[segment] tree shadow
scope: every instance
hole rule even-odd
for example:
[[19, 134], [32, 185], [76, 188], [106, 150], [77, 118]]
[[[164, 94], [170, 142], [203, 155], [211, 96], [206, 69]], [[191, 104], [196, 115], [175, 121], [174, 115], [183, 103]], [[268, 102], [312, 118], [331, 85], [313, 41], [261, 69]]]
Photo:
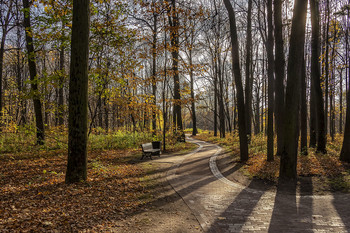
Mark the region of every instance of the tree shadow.
[[[297, 181], [279, 181], [276, 194], [274, 203], [274, 207], [271, 218], [270, 225], [268, 231], [271, 232], [313, 232], [313, 225], [312, 221], [313, 209], [313, 201], [312, 196], [302, 196], [299, 198], [297, 198]], [[309, 192], [309, 188], [307, 184], [300, 184], [300, 193]], [[300, 183], [307, 181], [308, 185], [313, 185], [310, 177]]]
[[[268, 189], [256, 191], [252, 192], [252, 188], [256, 186], [257, 180], [252, 180], [249, 186], [240, 191], [239, 193], [225, 211], [218, 216], [216, 221], [212, 224], [208, 230], [208, 232], [215, 232], [219, 233], [224, 232], [240, 232], [244, 229], [242, 229], [247, 222], [252, 227], [253, 227], [252, 219], [248, 219], [256, 207], [261, 198]], [[254, 219], [258, 222], [264, 221], [258, 217]], [[250, 228], [251, 232], [254, 228]]]
[[[336, 224], [340, 226], [343, 225], [347, 232], [350, 232], [350, 209], [348, 206], [350, 202], [350, 194], [335, 193], [334, 195], [333, 193], [333, 198], [332, 203], [339, 216], [339, 218], [337, 217], [334, 218], [334, 222], [336, 222]], [[340, 221], [341, 219], [341, 223]]]

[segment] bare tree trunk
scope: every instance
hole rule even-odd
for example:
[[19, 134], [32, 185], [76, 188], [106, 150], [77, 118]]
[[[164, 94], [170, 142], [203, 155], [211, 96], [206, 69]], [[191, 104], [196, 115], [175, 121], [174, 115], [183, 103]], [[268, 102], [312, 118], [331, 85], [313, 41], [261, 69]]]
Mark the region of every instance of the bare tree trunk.
[[[3, 29], [1, 41], [0, 48], [0, 117], [2, 117], [3, 101], [3, 93], [2, 89], [3, 89], [2, 85], [3, 79], [3, 64], [4, 56], [5, 46], [5, 42], [7, 34], [7, 29]], [[0, 130], [1, 132], [1, 128], [0, 126]]]
[[190, 92], [192, 102], [191, 103], [192, 121], [193, 125], [192, 134], [194, 137], [198, 133], [197, 126], [196, 110], [195, 105], [194, 85], [194, 79], [192, 59], [192, 50], [189, 51], [190, 61], [190, 82], [191, 94]]
[[218, 87], [217, 89], [218, 83], [217, 69], [217, 59], [215, 59], [214, 64], [215, 69], [214, 76], [214, 136], [217, 136], [217, 132], [218, 126], [217, 128], [218, 122], [217, 120], [218, 112], [217, 108], [218, 104]]
[[273, 36], [272, 4], [272, 0], [268, 0], [267, 2], [268, 20], [268, 36], [266, 46], [268, 61], [268, 114], [267, 137], [267, 161], [273, 161], [274, 159], [274, 128], [273, 130], [274, 122], [274, 117], [273, 119], [274, 111], [274, 66], [273, 45], [274, 41]]
[[61, 74], [59, 78], [58, 98], [58, 125], [63, 126], [64, 124], [64, 93], [63, 89], [64, 83], [64, 71], [65, 73], [64, 66], [64, 60], [65, 62], [64, 55], [64, 47], [62, 42], [60, 53], [60, 70]]
[[243, 162], [248, 160], [248, 141], [246, 132], [246, 128], [245, 109], [244, 94], [242, 82], [242, 78], [240, 69], [239, 46], [236, 23], [235, 13], [229, 0], [223, 0], [229, 16], [230, 26], [231, 41], [232, 49], [232, 57], [233, 69], [236, 87], [237, 93], [238, 117], [239, 130], [240, 146], [240, 160]]
[[284, 151], [281, 157], [280, 175], [280, 179], [293, 180], [297, 179], [297, 157], [298, 149], [299, 127], [299, 106], [301, 82], [302, 62], [304, 53], [305, 33], [305, 29], [307, 6], [307, 1], [301, 0], [296, 0], [295, 2], [292, 23], [288, 64], [287, 75], [287, 81], [285, 111], [289, 111], [285, 116], [284, 141]]
[[252, 104], [252, 94], [251, 85], [252, 79], [251, 75], [252, 45], [252, 0], [248, 1], [247, 23], [247, 31], [246, 52], [245, 73], [246, 76], [245, 81], [245, 87], [246, 113], [247, 133], [247, 134], [250, 139], [251, 133], [252, 135], [251, 131]]
[[303, 58], [302, 70], [301, 79], [301, 85], [300, 106], [300, 129], [301, 137], [300, 141], [301, 145], [300, 144], [301, 152], [302, 154], [306, 155], [308, 154], [307, 145], [307, 107], [306, 88], [306, 69], [305, 58]]
[[169, 20], [171, 28], [170, 33], [171, 42], [172, 60], [173, 64], [172, 64], [174, 83], [174, 106], [173, 104], [174, 112], [174, 117], [173, 121], [175, 129], [180, 131], [181, 137], [183, 137], [183, 130], [181, 110], [181, 104], [180, 85], [179, 72], [178, 68], [179, 60], [179, 24], [178, 13], [176, 9], [176, 0], [171, 0], [171, 4], [169, 12]]
[[24, 13], [24, 22], [26, 42], [29, 70], [30, 74], [31, 86], [33, 93], [33, 98], [35, 117], [36, 121], [37, 139], [37, 144], [42, 145], [44, 142], [45, 135], [44, 132], [44, 127], [42, 111], [42, 107], [40, 97], [38, 91], [38, 80], [37, 74], [36, 63], [35, 59], [36, 59], [33, 41], [32, 34], [30, 18], [30, 9], [29, 0], [23, 0], [23, 6], [25, 10]]
[[153, 13], [153, 33], [152, 52], [152, 90], [153, 98], [152, 117], [152, 134], [155, 135], [156, 133], [156, 100], [157, 102], [156, 96], [157, 88], [156, 73], [156, 69], [157, 63], [156, 65], [157, 51], [157, 13]]
[[330, 129], [330, 133], [332, 140], [333, 141], [334, 141], [335, 129], [335, 103], [334, 105], [335, 97], [335, 71], [336, 67], [335, 64], [335, 60], [336, 44], [337, 30], [335, 30], [334, 33], [332, 50], [331, 55], [331, 62], [330, 60], [332, 71], [331, 69], [330, 88]]
[[340, 75], [340, 80], [339, 87], [340, 85], [339, 101], [340, 105], [339, 120], [339, 132], [340, 134], [343, 133], [343, 79], [342, 74], [343, 76], [343, 70], [341, 70]]
[[326, 153], [326, 131], [325, 114], [323, 96], [321, 85], [321, 78], [319, 58], [320, 53], [319, 28], [319, 6], [317, 0], [310, 0], [311, 11], [312, 33], [312, 46], [311, 69], [311, 85], [313, 89], [315, 100], [315, 106], [317, 122], [317, 151], [321, 152]]
[[[347, 97], [346, 104], [347, 102], [346, 114], [346, 118], [344, 132], [344, 136], [342, 148], [340, 155], [340, 160], [343, 161], [350, 162], [350, 86], [349, 88], [350, 80], [350, 74], [349, 57], [348, 59], [349, 51], [349, 44], [348, 39], [349, 29], [349, 25], [347, 25], [346, 34], [346, 60], [347, 66], [346, 77], [347, 83], [346, 87], [347, 91]], [[349, 19], [349, 7], [347, 10], [347, 23]], [[350, 1], [348, 1], [348, 4], [350, 4]]]
[[73, 17], [71, 47], [70, 81], [69, 86], [69, 126], [68, 149], [68, 159], [65, 183], [73, 183], [87, 180], [87, 175], [87, 124], [88, 116], [87, 112], [88, 108], [88, 66], [89, 44], [90, 6], [90, 0], [73, 0]]
[[281, 155], [283, 151], [283, 138], [284, 118], [283, 114], [284, 110], [284, 92], [285, 86], [284, 88], [285, 68], [285, 62], [283, 40], [282, 12], [282, 0], [274, 0], [274, 20], [275, 26], [274, 30], [275, 34], [275, 109], [275, 121], [277, 136], [277, 150], [276, 154]]
[[223, 87], [223, 79], [221, 67], [221, 54], [218, 54], [218, 75], [219, 91], [218, 95], [219, 111], [220, 129], [220, 136], [221, 138], [225, 138], [225, 129], [226, 131], [225, 124], [225, 112], [224, 108]]
[[328, 132], [328, 108], [329, 104], [328, 100], [329, 94], [329, 31], [330, 17], [329, 0], [327, 0], [326, 5], [327, 3], [327, 18], [325, 40], [325, 106], [324, 110], [325, 118], [325, 133], [327, 136]]

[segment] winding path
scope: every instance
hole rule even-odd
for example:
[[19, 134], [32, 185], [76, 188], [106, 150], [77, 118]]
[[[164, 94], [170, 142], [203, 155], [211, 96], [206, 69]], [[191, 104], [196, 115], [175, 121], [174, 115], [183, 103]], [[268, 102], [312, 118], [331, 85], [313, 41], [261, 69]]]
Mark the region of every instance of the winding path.
[[251, 187], [253, 182], [247, 187], [229, 180], [222, 175], [216, 165], [216, 159], [220, 156], [221, 148], [214, 144], [192, 139], [188, 139], [188, 141], [199, 145], [198, 149], [191, 153], [184, 156], [177, 160], [167, 173], [167, 179], [178, 194], [182, 197], [185, 202], [194, 213], [205, 232], [322, 232], [348, 232], [350, 229], [350, 195], [344, 194], [317, 196], [304, 196], [288, 194], [277, 191], [265, 190], [267, 191], [256, 190]]

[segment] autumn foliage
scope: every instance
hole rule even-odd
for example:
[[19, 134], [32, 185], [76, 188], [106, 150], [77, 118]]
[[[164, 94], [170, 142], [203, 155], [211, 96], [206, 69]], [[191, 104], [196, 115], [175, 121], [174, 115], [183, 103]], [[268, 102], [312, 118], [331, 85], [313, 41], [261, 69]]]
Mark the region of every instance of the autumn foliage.
[[[341, 179], [343, 183], [341, 188], [331, 187], [332, 189], [344, 191], [348, 191], [349, 183], [348, 178], [350, 169], [350, 165], [347, 163], [339, 160], [339, 152], [341, 148], [342, 136], [338, 135], [333, 142], [330, 140], [327, 148], [328, 154], [316, 153], [315, 149], [310, 149], [308, 155], [299, 155], [298, 158], [297, 171], [299, 177], [321, 177], [328, 180], [331, 183], [337, 180]], [[262, 135], [252, 136], [252, 139], [249, 150], [249, 159], [241, 169], [244, 174], [251, 178], [261, 179], [276, 182], [278, 181], [280, 165], [280, 156], [275, 156], [275, 161], [268, 162], [266, 154], [266, 137]], [[207, 131], [195, 137], [199, 139], [208, 140], [217, 143], [223, 146], [232, 153], [232, 156], [237, 157], [239, 153], [238, 139], [236, 134], [230, 135], [226, 138], [222, 139], [215, 137]]]

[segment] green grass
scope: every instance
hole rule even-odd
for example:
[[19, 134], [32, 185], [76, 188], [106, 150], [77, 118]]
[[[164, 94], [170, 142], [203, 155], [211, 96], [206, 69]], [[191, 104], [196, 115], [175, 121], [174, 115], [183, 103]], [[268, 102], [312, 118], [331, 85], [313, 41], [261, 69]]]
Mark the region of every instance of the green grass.
[[[45, 130], [45, 144], [41, 146], [35, 145], [36, 139], [36, 135], [33, 126], [23, 126], [18, 128], [14, 131], [3, 131], [0, 135], [0, 154], [21, 153], [40, 151], [45, 151], [68, 150], [68, 131], [66, 128], [52, 127]], [[88, 139], [88, 147], [89, 151], [100, 150], [135, 149], [139, 148], [142, 143], [157, 141], [162, 141], [163, 139], [159, 132], [155, 137], [149, 132], [132, 132], [125, 130], [120, 130], [108, 133], [108, 134], [97, 130], [93, 130]], [[171, 150], [175, 149], [176, 139], [172, 133], [167, 133], [166, 140], [167, 149]]]

